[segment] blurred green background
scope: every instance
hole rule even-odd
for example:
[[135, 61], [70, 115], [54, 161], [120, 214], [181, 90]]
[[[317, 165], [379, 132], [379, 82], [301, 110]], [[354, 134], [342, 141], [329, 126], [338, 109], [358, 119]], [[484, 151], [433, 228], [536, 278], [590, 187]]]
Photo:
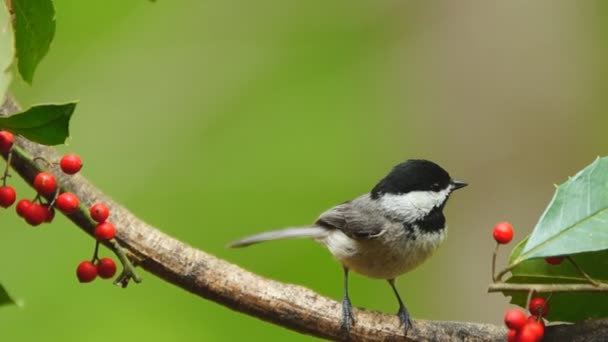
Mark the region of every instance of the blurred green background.
[[[462, 1], [406, 2], [394, 0], [316, 1], [311, 0], [211, 1], [180, 0], [159, 2], [111, 0], [101, 2], [56, 0], [57, 34], [50, 51], [35, 76], [33, 88], [15, 80], [13, 90], [21, 104], [80, 100], [71, 128], [72, 138], [60, 151], [81, 153], [85, 162], [83, 173], [104, 191], [146, 221], [181, 240], [264, 276], [309, 287], [321, 294], [340, 299], [342, 270], [323, 247], [311, 241], [283, 241], [236, 251], [223, 248], [228, 241], [266, 229], [311, 223], [322, 210], [367, 191], [394, 165], [407, 158], [430, 158], [472, 185], [454, 196], [446, 210], [450, 231], [448, 241], [429, 262], [399, 279], [399, 288], [414, 318], [499, 323], [509, 300], [498, 294], [485, 294], [490, 277], [491, 227], [500, 220], [510, 220], [517, 229], [517, 241], [529, 233], [553, 194], [553, 183], [561, 182], [600, 155], [605, 155], [606, 64], [603, 16], [607, 8], [600, 2], [544, 1]], [[30, 229], [9, 210], [1, 213], [0, 281], [23, 305], [0, 308], [3, 341], [228, 341], [263, 338], [274, 341], [303, 341], [313, 339], [252, 318], [192, 295], [145, 273], [144, 283], [122, 290], [103, 280], [81, 286], [74, 275], [77, 262], [90, 257], [94, 242], [60, 216], [52, 226]], [[387, 283], [352, 276], [351, 295], [354, 305], [393, 313], [398, 308]], [[14, 177], [20, 195], [30, 197], [34, 192]], [[504, 263], [508, 247], [498, 260]]]

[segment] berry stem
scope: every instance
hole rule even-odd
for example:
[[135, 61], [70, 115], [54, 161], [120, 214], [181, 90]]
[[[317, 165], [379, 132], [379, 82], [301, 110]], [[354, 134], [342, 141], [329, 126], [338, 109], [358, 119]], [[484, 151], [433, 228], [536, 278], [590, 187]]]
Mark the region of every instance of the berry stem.
[[601, 284], [600, 283], [592, 278], [575, 262], [571, 256], [567, 256], [566, 258], [576, 269], [588, 282], [594, 286], [598, 286]]
[[122, 264], [124, 269], [114, 282], [115, 285], [118, 285], [124, 288], [127, 287], [129, 280], [132, 279], [137, 283], [140, 283], [142, 280], [140, 276], [136, 273], [135, 268], [126, 254], [125, 251], [115, 239], [111, 239], [109, 242], [112, 249]]
[[552, 298], [554, 293], [552, 291], [547, 297], [544, 304], [539, 310], [539, 314], [538, 313], [539, 319], [539, 321], [542, 320], [543, 315], [540, 314], [541, 312], [542, 314], [545, 310], [545, 307], [547, 307]]
[[58, 196], [60, 192], [60, 191], [59, 187], [57, 187], [54, 193], [53, 197], [48, 203], [49, 206], [54, 206]]
[[[535, 289], [530, 289], [528, 293], [527, 298], [525, 303], [525, 307], [529, 307], [530, 302], [533, 296], [535, 291], [533, 290]], [[534, 314], [533, 312], [532, 314]]]
[[12, 147], [11, 149], [8, 153], [6, 164], [3, 174], [1, 178], [3, 183], [3, 186], [7, 186], [6, 185], [7, 178], [11, 176], [9, 173], [12, 157]]
[[496, 276], [496, 264], [497, 254], [499, 247], [500, 244], [497, 241], [495, 248], [493, 252], [492, 259], [491, 270], [492, 274], [492, 278], [494, 282], [497, 282], [498, 280]]
[[94, 253], [91, 261], [94, 263], [98, 261], [99, 260], [98, 256], [99, 246], [99, 241], [96, 241], [95, 244]]
[[500, 283], [503, 276], [509, 272], [514, 268], [519, 265], [519, 262], [510, 265], [504, 269], [499, 272], [494, 279], [495, 284], [496, 283]]

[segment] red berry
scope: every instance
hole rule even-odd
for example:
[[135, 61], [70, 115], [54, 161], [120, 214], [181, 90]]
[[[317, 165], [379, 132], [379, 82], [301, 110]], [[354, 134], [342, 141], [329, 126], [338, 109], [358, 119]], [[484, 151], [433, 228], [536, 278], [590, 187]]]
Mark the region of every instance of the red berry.
[[49, 195], [53, 194], [56, 188], [56, 181], [55, 177], [51, 174], [46, 172], [39, 172], [34, 179], [34, 187], [40, 194], [45, 195]]
[[518, 342], [517, 330], [512, 330], [510, 329], [507, 334], [507, 342]]
[[97, 268], [92, 262], [88, 261], [82, 261], [78, 266], [76, 272], [77, 277], [79, 281], [79, 282], [84, 283], [93, 281], [97, 276], [98, 272]]
[[45, 208], [46, 212], [46, 217], [44, 222], [50, 223], [54, 219], [55, 213], [55, 211], [53, 207], [48, 205], [49, 204], [44, 204], [46, 205], [41, 205]]
[[528, 321], [521, 329], [518, 333], [518, 342], [536, 342], [541, 340], [544, 335], [544, 326], [536, 321]]
[[90, 208], [90, 214], [93, 220], [94, 220], [99, 223], [101, 223], [105, 221], [109, 216], [109, 210], [107, 206], [102, 203], [97, 203]]
[[502, 244], [506, 244], [508, 243], [512, 240], [514, 232], [511, 224], [507, 222], [500, 222], [494, 226], [493, 232], [493, 236], [497, 243]]
[[528, 308], [531, 314], [543, 317], [546, 316], [549, 311], [549, 304], [541, 297], [535, 297], [531, 299], [529, 303]]
[[0, 152], [3, 153], [9, 152], [12, 146], [14, 141], [14, 137], [13, 134], [7, 131], [0, 131]]
[[15, 202], [16, 198], [16, 193], [13, 187], [9, 186], [0, 186], [0, 206], [4, 208], [8, 208], [9, 207]]
[[26, 199], [22, 199], [17, 203], [16, 207], [16, 211], [19, 217], [25, 217], [25, 215], [30, 206], [33, 204], [30, 200]]
[[39, 204], [35, 203], [31, 203], [27, 208], [24, 214], [24, 217], [27, 223], [33, 226], [37, 226], [44, 222], [48, 218], [48, 213], [47, 209], [43, 206]]
[[520, 330], [524, 325], [527, 321], [527, 318], [525, 314], [521, 310], [515, 309], [511, 309], [506, 312], [506, 313], [504, 317], [504, 321], [506, 326], [510, 329], [515, 330]]
[[98, 241], [105, 241], [114, 238], [115, 234], [115, 228], [113, 224], [107, 221], [105, 222], [100, 223], [95, 227], [94, 234]]
[[74, 194], [69, 192], [66, 192], [61, 194], [57, 197], [55, 205], [60, 210], [67, 215], [73, 214], [78, 208], [79, 204], [79, 200]]
[[60, 163], [60, 167], [64, 173], [69, 174], [74, 174], [78, 172], [82, 167], [82, 162], [79, 156], [75, 154], [66, 154], [61, 158]]
[[110, 258], [105, 257], [99, 260], [96, 266], [97, 266], [97, 270], [98, 274], [101, 278], [106, 279], [110, 278], [114, 276], [116, 272], [116, 267], [117, 269], [115, 262]]
[[558, 256], [554, 257], [546, 257], [545, 260], [548, 263], [552, 265], [558, 265], [562, 263], [564, 259], [565, 258], [561, 256]]

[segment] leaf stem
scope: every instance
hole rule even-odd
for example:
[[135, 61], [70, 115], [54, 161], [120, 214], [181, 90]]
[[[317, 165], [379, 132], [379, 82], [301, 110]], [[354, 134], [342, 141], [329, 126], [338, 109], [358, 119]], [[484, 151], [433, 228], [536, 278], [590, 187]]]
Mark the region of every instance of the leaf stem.
[[599, 286], [600, 284], [601, 283], [597, 281], [592, 278], [575, 262], [571, 256], [566, 256], [566, 258], [576, 269], [588, 282], [594, 286]]

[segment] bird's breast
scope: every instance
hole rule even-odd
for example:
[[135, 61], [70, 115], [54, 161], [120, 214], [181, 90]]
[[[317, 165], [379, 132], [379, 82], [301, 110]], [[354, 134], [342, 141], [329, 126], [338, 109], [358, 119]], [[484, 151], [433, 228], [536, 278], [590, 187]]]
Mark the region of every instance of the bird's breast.
[[415, 268], [431, 256], [446, 238], [447, 234], [447, 227], [431, 231], [424, 230], [414, 224], [408, 227], [396, 223], [394, 227], [385, 231], [378, 237], [366, 240], [355, 240], [348, 237], [341, 232], [337, 230], [328, 236], [325, 243], [335, 257], [350, 269], [356, 272], [373, 278], [392, 279]]

